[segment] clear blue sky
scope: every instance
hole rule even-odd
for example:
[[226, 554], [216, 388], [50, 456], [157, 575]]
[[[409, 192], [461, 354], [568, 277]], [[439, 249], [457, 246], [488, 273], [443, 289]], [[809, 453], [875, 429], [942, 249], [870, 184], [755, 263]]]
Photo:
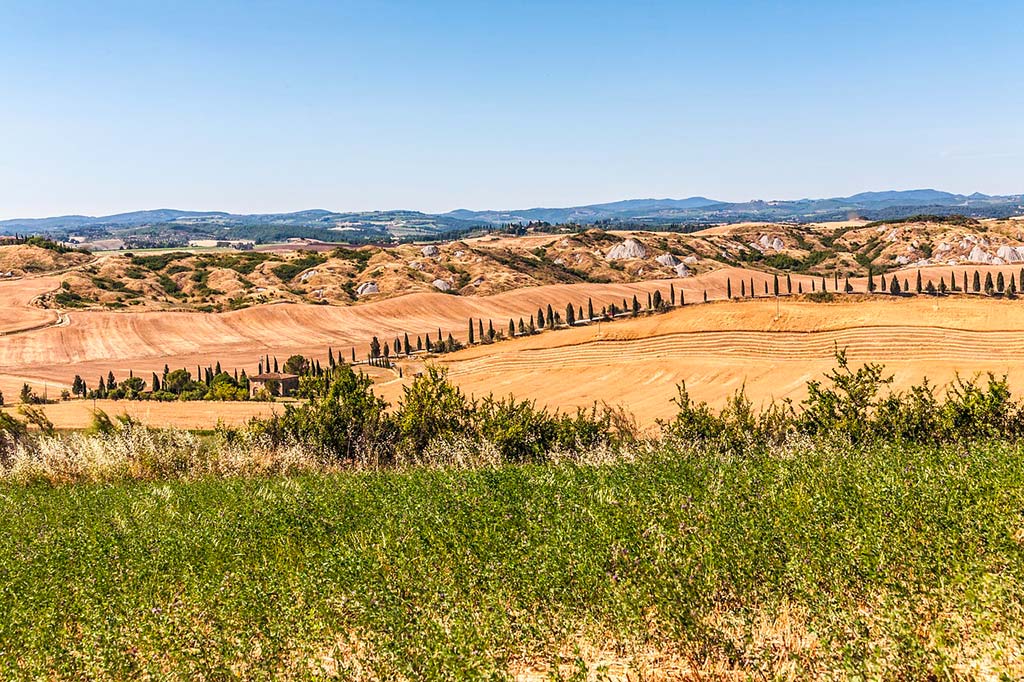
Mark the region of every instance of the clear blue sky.
[[364, 2], [84, 2], [3, 0], [0, 4], [0, 217], [106, 213], [160, 207], [258, 212], [322, 208], [341, 210], [408, 208], [430, 211], [579, 204], [628, 198], [703, 195], [726, 200], [835, 196], [866, 190], [929, 187], [959, 192], [1024, 193], [1024, 2]]

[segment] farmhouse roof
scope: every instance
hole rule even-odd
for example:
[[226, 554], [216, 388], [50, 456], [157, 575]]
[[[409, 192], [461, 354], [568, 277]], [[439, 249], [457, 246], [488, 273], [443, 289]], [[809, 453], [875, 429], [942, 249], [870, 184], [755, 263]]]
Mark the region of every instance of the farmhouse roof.
[[295, 379], [299, 376], [295, 374], [276, 372], [269, 372], [267, 373], [263, 373], [250, 377], [250, 380], [261, 381]]

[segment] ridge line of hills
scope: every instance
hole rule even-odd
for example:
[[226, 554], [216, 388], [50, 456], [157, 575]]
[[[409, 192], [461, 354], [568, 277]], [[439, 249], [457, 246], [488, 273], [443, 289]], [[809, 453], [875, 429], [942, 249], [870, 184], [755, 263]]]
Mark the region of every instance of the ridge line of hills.
[[734, 223], [751, 221], [814, 222], [861, 218], [871, 220], [899, 219], [922, 213], [939, 215], [962, 214], [972, 217], [1006, 217], [1024, 214], [1024, 195], [955, 194], [931, 189], [865, 192], [846, 197], [787, 200], [753, 200], [746, 202], [726, 202], [700, 196], [679, 199], [637, 199], [569, 207], [540, 207], [504, 210], [457, 210], [433, 214], [410, 210], [339, 212], [317, 209], [285, 213], [237, 214], [222, 211], [148, 210], [105, 216], [73, 215], [0, 221], [0, 233], [29, 232], [63, 236], [78, 234], [96, 236], [168, 231], [186, 235], [243, 239], [249, 231], [259, 241], [273, 238], [300, 237], [338, 240], [429, 237], [517, 223], [583, 224], [603, 226], [627, 226]]

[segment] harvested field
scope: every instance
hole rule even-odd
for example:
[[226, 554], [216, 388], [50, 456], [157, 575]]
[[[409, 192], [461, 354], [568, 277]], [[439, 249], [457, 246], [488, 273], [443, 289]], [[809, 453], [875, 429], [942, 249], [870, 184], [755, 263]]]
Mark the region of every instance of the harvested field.
[[[40, 406], [57, 429], [81, 429], [89, 427], [92, 422], [95, 409], [104, 411], [112, 418], [125, 415], [152, 427], [163, 428], [211, 429], [221, 424], [228, 426], [241, 426], [254, 417], [267, 417], [285, 410], [282, 403], [254, 402], [223, 402], [201, 401], [180, 402], [89, 400], [74, 400]], [[17, 417], [17, 408], [3, 408]]]
[[[835, 347], [848, 347], [852, 360], [886, 362], [900, 387], [927, 377], [937, 381], [985, 370], [1008, 372], [1012, 383], [1024, 365], [1024, 355], [1012, 342], [1024, 328], [1024, 302], [974, 296], [890, 298], [886, 296], [842, 298], [833, 303], [802, 302], [788, 298], [723, 302], [729, 279], [736, 297], [740, 281], [753, 281], [759, 294], [772, 287], [772, 275], [752, 270], [725, 268], [689, 278], [613, 284], [563, 284], [519, 289], [490, 296], [453, 296], [437, 293], [419, 293], [347, 307], [294, 304], [266, 305], [220, 314], [179, 311], [69, 311], [61, 319], [30, 304], [33, 298], [60, 285], [57, 277], [41, 277], [1, 283], [0, 325], [10, 332], [0, 337], [0, 388], [10, 402], [25, 382], [53, 397], [79, 373], [90, 385], [111, 370], [121, 379], [131, 370], [144, 379], [166, 366], [193, 368], [219, 362], [230, 371], [236, 368], [254, 372], [259, 355], [270, 354], [283, 360], [294, 353], [323, 358], [328, 347], [364, 358], [370, 338], [449, 333], [464, 341], [468, 318], [492, 320], [498, 330], [549, 305], [563, 313], [567, 302], [584, 307], [591, 298], [596, 309], [637, 296], [645, 305], [647, 293], [659, 290], [667, 297], [670, 284], [690, 303], [702, 300], [705, 289], [713, 305], [690, 305], [669, 314], [564, 330], [472, 349], [438, 359], [465, 390], [478, 395], [493, 392], [531, 398], [551, 407], [571, 408], [599, 401], [624, 406], [646, 423], [672, 414], [675, 385], [684, 380], [696, 398], [718, 404], [744, 384], [755, 402], [803, 396], [804, 382], [830, 368]], [[152, 406], [151, 423], [205, 427], [217, 422], [199, 409]], [[921, 270], [925, 282], [973, 271], [1015, 273], [1020, 267], [946, 267]], [[407, 376], [402, 381], [385, 371], [378, 378], [381, 392], [392, 402], [419, 364], [402, 360]], [[61, 406], [52, 409], [59, 427], [86, 423], [91, 413]], [[793, 287], [820, 288], [821, 278], [794, 274]], [[237, 407], [239, 419], [263, 408]], [[855, 291], [865, 291], [865, 280], [850, 280]], [[898, 273], [913, 283], [917, 270]]]
[[[742, 387], [756, 404], [805, 397], [806, 381], [820, 376], [834, 365], [834, 351], [845, 348], [852, 362], [881, 362], [895, 375], [894, 388], [905, 388], [926, 378], [940, 383], [986, 371], [1007, 373], [1016, 390], [1024, 387], [1024, 350], [1017, 341], [1024, 330], [1024, 305], [1018, 302], [971, 298], [858, 299], [829, 304], [789, 301], [770, 301], [732, 302], [690, 307], [663, 315], [581, 328], [469, 349], [439, 359], [459, 386], [471, 394], [513, 394], [552, 407], [570, 408], [600, 402], [627, 407], [645, 425], [674, 414], [675, 384], [685, 381], [693, 397], [718, 405]], [[380, 387], [389, 400], [398, 396], [402, 383], [394, 381]]]

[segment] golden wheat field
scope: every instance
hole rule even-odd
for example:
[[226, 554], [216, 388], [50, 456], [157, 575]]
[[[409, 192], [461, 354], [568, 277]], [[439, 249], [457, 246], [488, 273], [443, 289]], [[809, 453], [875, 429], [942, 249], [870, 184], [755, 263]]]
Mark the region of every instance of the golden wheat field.
[[[1014, 384], [1024, 369], [1024, 348], [1017, 342], [1024, 329], [1024, 301], [968, 296], [935, 297], [841, 296], [832, 304], [763, 296], [774, 276], [760, 271], [724, 268], [694, 277], [633, 283], [548, 285], [476, 297], [418, 293], [347, 307], [294, 304], [264, 305], [227, 313], [179, 311], [118, 312], [93, 310], [57, 312], [32, 306], [33, 298], [60, 285], [58, 278], [42, 276], [0, 283], [0, 388], [10, 404], [25, 381], [54, 398], [79, 373], [90, 385], [111, 370], [121, 379], [131, 371], [145, 379], [162, 369], [213, 365], [255, 373], [258, 357], [268, 354], [283, 360], [294, 352], [324, 359], [328, 347], [364, 358], [369, 340], [442, 333], [465, 341], [469, 317], [491, 321], [498, 330], [549, 305], [563, 314], [567, 303], [586, 308], [589, 298], [596, 309], [637, 296], [644, 305], [648, 293], [658, 290], [667, 298], [671, 284], [688, 305], [667, 314], [578, 327], [476, 347], [435, 359], [465, 391], [480, 396], [491, 392], [532, 399], [553, 408], [570, 409], [599, 402], [624, 407], [644, 425], [672, 414], [676, 384], [685, 381], [693, 396], [717, 405], [743, 386], [756, 403], [803, 396], [805, 382], [828, 370], [836, 348], [847, 348], [853, 361], [881, 361], [891, 368], [899, 388], [928, 377], [939, 382], [987, 370], [1008, 374]], [[126, 413], [156, 425], [206, 428], [269, 413], [267, 404], [121, 404], [101, 405], [112, 414]], [[80, 401], [45, 408], [58, 427], [77, 428], [88, 422], [93, 403]], [[393, 402], [423, 362], [402, 360], [404, 379], [389, 371], [375, 371], [380, 393]], [[925, 282], [976, 270], [995, 273], [1001, 268], [960, 266], [922, 269]], [[734, 297], [753, 280], [759, 299], [724, 301], [730, 279]], [[793, 290], [821, 289], [821, 277], [793, 276]], [[866, 290], [865, 280], [850, 280], [856, 293]], [[917, 270], [897, 274], [913, 283]], [[1007, 275], [1019, 268], [1002, 266]], [[711, 303], [701, 305], [705, 290]]]

